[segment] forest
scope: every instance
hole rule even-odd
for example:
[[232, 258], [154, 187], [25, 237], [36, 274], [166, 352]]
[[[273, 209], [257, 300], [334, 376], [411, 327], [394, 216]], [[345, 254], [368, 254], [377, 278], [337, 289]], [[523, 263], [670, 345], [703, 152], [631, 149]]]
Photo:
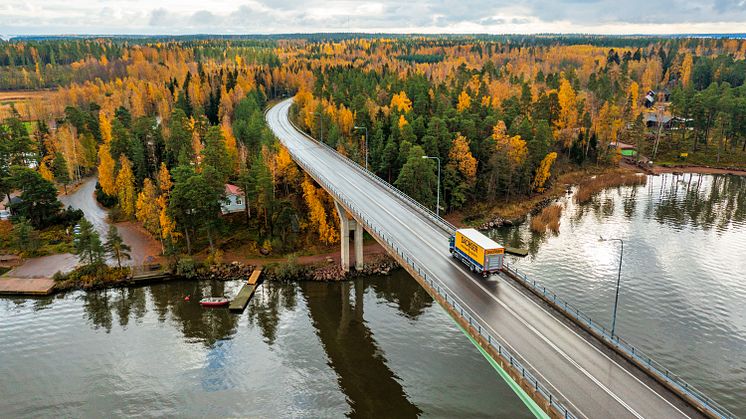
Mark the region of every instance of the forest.
[[[249, 252], [285, 252], [338, 242], [337, 216], [329, 196], [299, 169], [265, 125], [262, 111], [275, 100], [295, 95], [293, 118], [306, 131], [363, 165], [390, 182], [425, 205], [434, 208], [438, 178], [435, 156], [442, 165], [441, 213], [468, 212], [476, 205], [495, 205], [542, 195], [562, 173], [615, 168], [622, 159], [618, 144], [633, 145], [639, 158], [673, 162], [686, 154], [688, 161], [733, 166], [746, 166], [746, 41], [739, 39], [569, 36], [366, 36], [350, 34], [304, 36], [232, 37], [14, 39], [0, 44], [0, 178], [5, 195], [20, 187], [21, 166], [52, 186], [64, 187], [96, 172], [99, 180], [97, 197], [115, 220], [137, 220], [162, 246], [165, 254], [205, 252], [215, 259], [224, 250], [243, 246]], [[226, 183], [234, 184], [246, 195], [246, 214], [220, 215]], [[72, 214], [55, 213], [31, 226], [42, 230], [55, 220], [76, 218]]]

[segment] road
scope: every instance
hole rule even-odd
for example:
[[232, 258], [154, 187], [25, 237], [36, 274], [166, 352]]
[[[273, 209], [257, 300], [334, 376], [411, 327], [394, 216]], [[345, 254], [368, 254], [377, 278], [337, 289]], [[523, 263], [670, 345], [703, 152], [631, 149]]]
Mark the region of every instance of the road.
[[[71, 206], [82, 210], [86, 219], [91, 222], [103, 241], [105, 241], [109, 226], [107, 211], [97, 202], [94, 195], [97, 178], [94, 176], [84, 181], [78, 189], [68, 195], [60, 195], [59, 199], [65, 207]], [[138, 265], [143, 264], [148, 255], [155, 257], [160, 254], [160, 244], [144, 231], [140, 225], [132, 222], [116, 223], [117, 228], [125, 243], [131, 247], [131, 259], [126, 264]]]
[[467, 307], [473, 311], [484, 325], [488, 325], [491, 334], [505, 343], [523, 362], [555, 395], [562, 398], [566, 407], [579, 417], [605, 417], [614, 418], [637, 417], [655, 418], [698, 417], [697, 412], [679, 402], [669, 402], [676, 398], [662, 387], [638, 378], [611, 356], [595, 346], [513, 285], [510, 281], [495, 275], [487, 281], [475, 276], [450, 256], [448, 248], [448, 233], [437, 227], [426, 217], [359, 170], [345, 163], [336, 153], [309, 140], [293, 128], [288, 120], [288, 111], [293, 99], [288, 99], [271, 108], [266, 115], [269, 126], [286, 147], [306, 165], [316, 171], [327, 182], [343, 193], [348, 200], [401, 248], [407, 249], [417, 265], [424, 267]]

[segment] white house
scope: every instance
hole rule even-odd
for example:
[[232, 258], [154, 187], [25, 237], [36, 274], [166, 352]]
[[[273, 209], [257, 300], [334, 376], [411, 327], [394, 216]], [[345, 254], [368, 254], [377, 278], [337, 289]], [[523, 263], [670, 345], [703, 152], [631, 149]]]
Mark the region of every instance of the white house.
[[226, 201], [221, 202], [221, 212], [224, 214], [234, 213], [238, 212], [242, 212], [246, 210], [246, 206], [245, 197], [243, 193], [238, 186], [230, 184], [225, 184]]

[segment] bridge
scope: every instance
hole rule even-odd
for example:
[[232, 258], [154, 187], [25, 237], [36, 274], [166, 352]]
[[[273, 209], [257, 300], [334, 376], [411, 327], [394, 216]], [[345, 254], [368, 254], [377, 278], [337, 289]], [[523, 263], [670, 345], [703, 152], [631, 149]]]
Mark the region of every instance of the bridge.
[[293, 99], [287, 99], [267, 110], [266, 119], [270, 127], [300, 166], [334, 198], [341, 221], [341, 247], [343, 268], [350, 269], [349, 247], [352, 240], [356, 255], [356, 264], [362, 264], [362, 229], [374, 237], [449, 313], [522, 397], [530, 409], [541, 410], [551, 417], [667, 418], [688, 417], [732, 417], [728, 412], [681, 380], [617, 338], [611, 339], [602, 327], [583, 317], [565, 302], [563, 315], [557, 308], [557, 296], [543, 290], [512, 269], [486, 280], [473, 274], [449, 254], [448, 239], [455, 229], [452, 225], [365, 169], [297, 129], [288, 118]]

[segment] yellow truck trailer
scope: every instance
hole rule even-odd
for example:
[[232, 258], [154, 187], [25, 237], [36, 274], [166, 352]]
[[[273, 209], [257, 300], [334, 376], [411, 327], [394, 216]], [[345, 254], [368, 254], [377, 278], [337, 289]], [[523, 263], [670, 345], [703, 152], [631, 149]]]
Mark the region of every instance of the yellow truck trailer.
[[505, 248], [475, 229], [458, 229], [453, 236], [450, 237], [449, 244], [451, 255], [460, 260], [474, 272], [477, 272], [486, 277], [502, 268], [505, 250]]

